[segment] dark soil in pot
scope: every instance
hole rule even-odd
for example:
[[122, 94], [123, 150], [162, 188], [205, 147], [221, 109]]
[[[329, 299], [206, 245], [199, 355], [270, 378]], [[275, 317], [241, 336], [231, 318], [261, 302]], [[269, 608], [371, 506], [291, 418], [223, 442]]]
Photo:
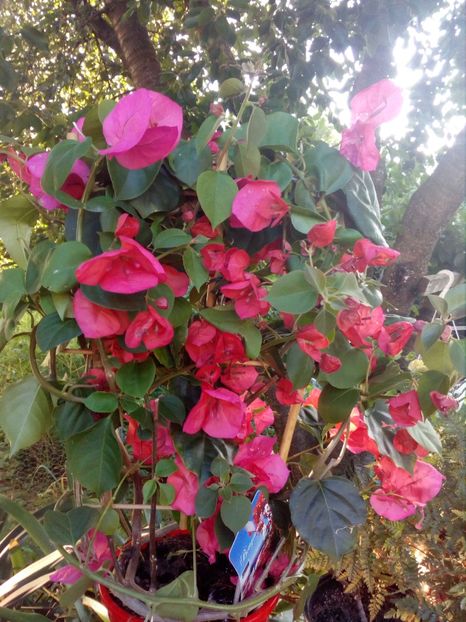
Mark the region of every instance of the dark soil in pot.
[[[214, 564], [210, 564], [208, 559], [204, 552], [197, 550], [197, 576], [199, 596], [201, 600], [229, 604], [233, 602], [235, 586], [230, 579], [237, 576], [233, 567], [225, 555], [217, 555], [217, 560]], [[157, 543], [157, 582], [160, 587], [174, 580], [184, 572], [193, 569], [193, 560], [191, 534], [183, 535], [166, 536]], [[136, 575], [136, 583], [147, 591], [150, 586], [149, 546], [141, 551], [141, 560]], [[127, 564], [131, 553], [131, 549], [124, 549], [120, 560], [124, 569]]]

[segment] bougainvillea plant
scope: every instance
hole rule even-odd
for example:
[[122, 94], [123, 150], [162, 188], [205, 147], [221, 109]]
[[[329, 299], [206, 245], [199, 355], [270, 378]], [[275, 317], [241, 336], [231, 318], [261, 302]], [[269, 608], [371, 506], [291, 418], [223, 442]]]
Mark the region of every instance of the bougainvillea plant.
[[[11, 171], [18, 193], [1, 204], [2, 240], [14, 266], [1, 271], [2, 342], [14, 337], [15, 328], [26, 312], [30, 315], [31, 376], [8, 389], [0, 406], [0, 423], [15, 452], [30, 445], [52, 430], [64, 444], [70, 485], [74, 489], [76, 506], [67, 513], [49, 512], [44, 520], [48, 535], [57, 545], [74, 545], [75, 559], [61, 547], [67, 562], [51, 579], [70, 584], [84, 575], [112, 586], [120, 596], [136, 597], [161, 614], [174, 595], [184, 607], [182, 619], [194, 619], [200, 608], [211, 613], [215, 605], [199, 602], [195, 579], [175, 580], [169, 591], [156, 583], [156, 531], [169, 517], [192, 529], [193, 539], [212, 563], [231, 546], [236, 533], [248, 522], [253, 494], [261, 488], [279, 511], [285, 546], [276, 561], [283, 571], [276, 587], [225, 611], [242, 614], [287, 586], [296, 567], [293, 555], [295, 538], [338, 559], [354, 545], [357, 526], [365, 524], [367, 502], [386, 520], [413, 518], [420, 524], [426, 503], [438, 493], [443, 479], [430, 458], [442, 448], [430, 418], [456, 406], [447, 392], [459, 375], [461, 356], [446, 327], [449, 305], [443, 300], [441, 319], [425, 325], [384, 312], [377, 276], [399, 256], [384, 242], [370, 170], [376, 167], [375, 127], [399, 113], [402, 93], [386, 79], [352, 98], [352, 127], [344, 132], [340, 151], [301, 132], [299, 120], [284, 112], [265, 113], [245, 86], [233, 79], [221, 89], [232, 97], [211, 106], [211, 113], [188, 140], [181, 107], [164, 95], [140, 88], [117, 101], [103, 101], [70, 127], [69, 136], [47, 151], [10, 144], [3, 148], [4, 169]], [[373, 479], [361, 489], [353, 480], [333, 473], [347, 453], [371, 455], [366, 468]], [[151, 557], [150, 589], [135, 588], [135, 576], [144, 528], [149, 530]], [[123, 529], [127, 530], [132, 549], [125, 569], [114, 555]], [[288, 506], [291, 520], [284, 528], [283, 506]], [[38, 352], [49, 354], [39, 365]]]

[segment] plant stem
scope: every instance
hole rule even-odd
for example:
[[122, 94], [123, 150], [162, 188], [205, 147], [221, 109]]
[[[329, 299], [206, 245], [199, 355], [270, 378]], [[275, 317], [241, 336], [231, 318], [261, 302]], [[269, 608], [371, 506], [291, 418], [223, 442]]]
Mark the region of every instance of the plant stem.
[[[149, 530], [150, 574], [150, 592], [154, 593], [157, 588], [157, 546], [155, 534], [156, 528], [157, 500], [159, 487], [157, 487], [151, 499], [150, 509]], [[158, 399], [154, 401], [153, 409], [146, 399], [146, 409], [152, 412], [153, 418], [152, 441], [152, 478], [155, 479], [155, 469], [157, 461], [157, 435], [158, 413]]]
[[195, 528], [195, 518], [193, 517], [191, 521], [191, 534], [192, 538], [193, 558], [193, 563], [194, 585], [194, 591], [196, 595], [198, 593], [197, 582], [197, 548]]
[[286, 462], [288, 457], [291, 444], [294, 433], [297, 423], [298, 418], [301, 408], [301, 404], [297, 403], [299, 404], [294, 404], [290, 407], [284, 432], [282, 437], [279, 454], [283, 461]]
[[251, 94], [252, 87], [252, 83], [251, 83], [246, 93], [242, 103], [240, 107], [239, 111], [231, 130], [230, 134], [227, 139], [224, 146], [218, 155], [217, 160], [217, 170], [222, 171], [227, 170], [228, 166], [228, 150], [236, 133], [236, 131], [244, 113], [249, 102], [249, 98]]
[[88, 200], [93, 189], [97, 172], [98, 167], [104, 157], [100, 157], [93, 163], [90, 174], [83, 193], [81, 200], [82, 207], [78, 209], [76, 229], [76, 241], [81, 242], [82, 240], [82, 234], [84, 221], [85, 211], [85, 206]]
[[35, 356], [36, 340], [36, 331], [37, 327], [33, 327], [30, 335], [29, 358], [31, 369], [32, 372], [39, 384], [50, 393], [67, 401], [78, 403], [84, 403], [85, 400], [68, 392], [63, 392], [45, 379], [40, 372]]

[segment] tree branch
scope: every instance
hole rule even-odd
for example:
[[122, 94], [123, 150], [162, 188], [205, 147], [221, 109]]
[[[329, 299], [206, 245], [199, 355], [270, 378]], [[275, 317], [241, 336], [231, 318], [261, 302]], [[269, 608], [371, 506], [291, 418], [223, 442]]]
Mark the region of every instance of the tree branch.
[[439, 161], [438, 165], [430, 177], [425, 180], [412, 197], [403, 218], [400, 231], [394, 247], [401, 253], [398, 263], [386, 270], [383, 283], [387, 286], [384, 292], [384, 300], [402, 314], [406, 314], [418, 295], [420, 281], [427, 272], [430, 258], [441, 233], [449, 223], [465, 198], [466, 166], [465, 150], [466, 142], [466, 127], [458, 136], [454, 144]]

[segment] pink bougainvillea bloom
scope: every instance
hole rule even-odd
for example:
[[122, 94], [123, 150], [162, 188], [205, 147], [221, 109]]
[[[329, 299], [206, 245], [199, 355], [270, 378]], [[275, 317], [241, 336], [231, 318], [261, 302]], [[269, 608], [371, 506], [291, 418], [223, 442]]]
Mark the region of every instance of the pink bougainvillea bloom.
[[[211, 517], [202, 520], [198, 526], [196, 532], [196, 540], [202, 550], [208, 558], [210, 564], [215, 563], [217, 552], [221, 553], [220, 545], [218, 541], [215, 529], [215, 525], [221, 506], [221, 500], [219, 500], [214, 513]], [[208, 486], [214, 478], [209, 478], [204, 485]]]
[[390, 79], [383, 79], [358, 92], [351, 100], [350, 105], [352, 116], [352, 122], [360, 121], [376, 126], [393, 119], [400, 113], [403, 102], [402, 91]]
[[379, 456], [379, 450], [377, 444], [369, 435], [367, 426], [364, 420], [364, 416], [357, 407], [352, 410], [350, 417], [350, 423], [349, 432], [347, 440], [347, 444], [348, 450], [355, 454], [358, 454], [364, 452], [368, 452], [377, 457]]
[[[125, 419], [129, 422], [126, 439], [126, 443], [131, 447], [134, 460], [139, 461], [147, 465], [151, 465], [153, 461], [152, 458], [152, 440], [148, 439], [144, 440], [139, 437], [138, 430], [140, 426], [136, 420], [125, 414]], [[172, 456], [175, 452], [175, 448], [170, 433], [169, 428], [164, 426], [158, 421], [157, 428], [157, 459], [166, 458]]]
[[205, 320], [201, 319], [193, 321], [188, 330], [185, 346], [187, 352], [193, 362], [199, 367], [213, 361], [215, 354], [218, 332], [216, 328]]
[[223, 295], [227, 298], [233, 299], [236, 313], [242, 319], [252, 318], [258, 315], [265, 315], [270, 308], [270, 304], [264, 300], [267, 294], [266, 288], [262, 286], [259, 278], [254, 274], [245, 272], [244, 275], [244, 280], [238, 281], [225, 285], [220, 288]]
[[395, 356], [401, 352], [409, 340], [413, 333], [414, 329], [412, 323], [401, 321], [383, 327], [378, 337], [378, 345], [384, 353], [391, 356]]
[[255, 180], [248, 180], [241, 188], [236, 195], [233, 201], [232, 208], [232, 216], [230, 223], [232, 227], [242, 227], [255, 232], [274, 226], [280, 222], [284, 215], [288, 212], [289, 208], [288, 204], [281, 198], [281, 190], [278, 184], [273, 181]]
[[219, 228], [213, 229], [210, 222], [206, 216], [201, 216], [195, 223], [191, 228], [191, 233], [193, 237], [198, 236], [203, 236], [212, 239], [222, 236]]
[[356, 260], [356, 264], [358, 272], [362, 272], [369, 266], [375, 267], [379, 266], [384, 267], [392, 264], [396, 261], [400, 254], [397, 250], [384, 246], [377, 245], [367, 239], [363, 238], [356, 241], [353, 249], [353, 253]]
[[223, 268], [224, 264], [225, 256], [226, 252], [225, 245], [221, 244], [212, 243], [204, 246], [200, 251], [201, 258], [204, 265], [207, 270], [211, 273], [219, 272]]
[[380, 159], [380, 155], [376, 143], [375, 129], [372, 125], [360, 122], [356, 122], [351, 128], [344, 130], [342, 134], [342, 138], [340, 148], [340, 152], [350, 163], [364, 171], [371, 171], [376, 169]]
[[213, 387], [219, 378], [220, 378], [221, 370], [220, 366], [217, 364], [207, 364], [202, 366], [196, 371], [195, 376], [201, 383], [206, 384]]
[[250, 472], [253, 476], [253, 482], [256, 487], [265, 486], [269, 492], [274, 493], [278, 492], [282, 489], [289, 477], [289, 470], [281, 457], [273, 452], [273, 448], [276, 442], [276, 437], [257, 436], [251, 442], [242, 444], [234, 458], [234, 464]]
[[149, 351], [158, 348], [168, 345], [172, 341], [174, 334], [174, 330], [172, 325], [166, 318], [162, 316], [150, 305], [146, 311], [142, 311], [137, 314], [130, 324], [126, 332], [125, 339], [125, 345], [129, 348], [138, 348], [142, 342]]
[[160, 262], [147, 250], [134, 240], [126, 237], [120, 237], [121, 249], [107, 251], [82, 263], [76, 270], [76, 277], [79, 283], [92, 286], [99, 285], [103, 290], [115, 293], [130, 294], [148, 289], [166, 281], [166, 274]]
[[74, 294], [73, 303], [73, 308], [76, 321], [84, 336], [88, 338], [96, 339], [110, 336], [123, 334], [129, 324], [129, 318], [127, 312], [109, 309], [97, 305], [92, 302], [78, 289]]
[[[29, 190], [43, 208], [50, 211], [59, 208], [64, 208], [57, 198], [50, 196], [42, 189], [41, 180], [45, 172], [50, 152], [42, 152], [34, 155], [28, 158], [25, 165], [29, 174], [22, 178], [29, 184]], [[89, 178], [90, 170], [87, 164], [81, 160], [77, 160], [73, 165], [69, 175], [60, 189], [62, 191], [74, 198], [79, 200], [82, 196], [87, 182]]]
[[218, 331], [214, 359], [215, 362], [220, 364], [242, 361], [246, 359], [244, 344], [239, 336], [228, 333], [222, 331]]
[[[101, 532], [90, 529], [84, 539], [83, 537], [77, 547], [77, 552], [81, 562], [86, 564], [86, 568], [94, 572], [100, 569], [105, 563], [111, 561], [112, 557], [107, 536]], [[50, 580], [66, 584], [74, 584], [84, 575], [79, 569], [71, 565], [65, 565], [50, 575]]]
[[320, 368], [324, 373], [330, 374], [334, 373], [340, 369], [342, 364], [340, 359], [338, 357], [325, 353], [323, 353], [319, 362]]
[[445, 477], [431, 465], [418, 459], [414, 467], [412, 475], [405, 470], [396, 466], [388, 456], [382, 456], [375, 470], [380, 480], [381, 487], [372, 494], [370, 500], [371, 505], [375, 512], [387, 519], [395, 521], [403, 519], [413, 515], [418, 508], [422, 509], [427, 503], [439, 493]]
[[435, 407], [441, 414], [446, 415], [453, 411], [458, 409], [459, 405], [456, 399], [452, 398], [437, 391], [431, 391], [429, 395], [432, 402]]
[[247, 278], [244, 272], [249, 265], [251, 260], [247, 252], [243, 249], [231, 248], [225, 253], [223, 265], [220, 271], [225, 279], [229, 281], [240, 281]]
[[252, 387], [256, 381], [258, 376], [257, 370], [252, 366], [248, 366], [240, 364], [230, 364], [221, 375], [221, 383], [225, 386], [236, 393], [241, 394]]
[[348, 309], [340, 311], [337, 315], [337, 326], [354, 347], [366, 347], [371, 345], [367, 338], [377, 339], [382, 328], [385, 317], [381, 307], [377, 307], [373, 309], [349, 298], [346, 302]]
[[223, 132], [219, 130], [215, 132], [214, 133], [209, 141], [208, 140], [207, 146], [210, 150], [212, 154], [216, 154], [220, 152], [220, 148], [216, 141], [219, 139]]
[[122, 98], [106, 117], [103, 123], [103, 133], [109, 147], [100, 151], [101, 154], [116, 158], [120, 165], [129, 169], [138, 169], [143, 168], [163, 159], [175, 149], [180, 139], [183, 122], [182, 108], [172, 100], [164, 95], [144, 88], [140, 88]]
[[404, 454], [408, 454], [415, 453], [419, 457], [423, 457], [427, 456], [429, 452], [414, 440], [410, 435], [408, 429], [403, 428], [398, 430], [397, 431], [393, 439], [393, 446], [399, 453]]
[[307, 239], [314, 247], [321, 248], [325, 247], [329, 245], [333, 242], [335, 235], [336, 230], [337, 222], [336, 220], [331, 220], [325, 223], [314, 225], [310, 230], [307, 235]]
[[183, 272], [179, 271], [173, 267], [162, 263], [162, 266], [166, 276], [166, 283], [174, 293], [175, 297], [180, 297], [184, 296], [187, 292], [189, 288], [189, 277]]
[[197, 474], [187, 469], [180, 457], [176, 455], [175, 463], [179, 469], [167, 477], [167, 483], [173, 487], [175, 491], [175, 498], [171, 505], [172, 508], [190, 516], [195, 514], [195, 499], [199, 489], [199, 482]]
[[292, 383], [290, 379], [285, 378], [281, 378], [277, 383], [275, 387], [276, 398], [279, 403], [283, 405], [291, 405], [304, 402], [303, 391], [301, 390], [295, 390]]
[[284, 274], [286, 271], [286, 263], [291, 251], [291, 245], [285, 241], [285, 242], [280, 238], [268, 244], [260, 249], [253, 257], [253, 263], [257, 263], [261, 261], [265, 261], [269, 262], [270, 271], [274, 274]]
[[215, 438], [235, 438], [241, 428], [246, 414], [245, 409], [245, 405], [239, 396], [231, 391], [223, 388], [213, 389], [207, 386], [203, 386], [200, 399], [188, 414], [183, 426], [183, 431], [188, 434], [194, 434], [198, 432], [202, 429], [206, 434]]
[[422, 412], [417, 393], [415, 390], [411, 390], [405, 393], [403, 393], [388, 399], [390, 414], [397, 425], [401, 427], [409, 427], [414, 425], [418, 422], [423, 420]]
[[83, 132], [83, 129], [85, 121], [85, 117], [83, 116], [73, 123], [73, 127], [67, 135], [67, 138], [76, 140], [79, 142], [83, 142], [86, 138]]
[[104, 339], [104, 346], [107, 353], [111, 356], [115, 358], [122, 363], [126, 363], [134, 361], [143, 362], [150, 356], [150, 352], [146, 351], [137, 353], [126, 350], [116, 338], [112, 338], [108, 339]]
[[354, 96], [350, 103], [352, 114], [352, 126], [343, 132], [340, 152], [354, 165], [366, 171], [376, 170], [380, 158], [375, 141], [375, 128], [381, 124], [394, 118], [400, 112], [403, 100], [400, 89], [389, 80], [385, 79], [378, 82], [361, 91]]
[[209, 107], [209, 113], [215, 116], [218, 117], [224, 114], [224, 109], [222, 104], [218, 103], [212, 102]]
[[269, 405], [259, 398], [257, 398], [247, 405], [246, 410], [246, 415], [241, 429], [235, 440], [241, 441], [254, 434], [260, 434], [267, 428], [274, 423], [274, 414]]
[[140, 230], [140, 223], [138, 219], [126, 213], [120, 215], [118, 219], [117, 224], [115, 231], [115, 236], [118, 237], [135, 238], [138, 234]]
[[314, 325], [310, 324], [301, 328], [298, 332], [296, 338], [298, 345], [301, 349], [304, 352], [314, 360], [319, 362], [321, 359], [321, 350], [329, 346], [329, 341]]

